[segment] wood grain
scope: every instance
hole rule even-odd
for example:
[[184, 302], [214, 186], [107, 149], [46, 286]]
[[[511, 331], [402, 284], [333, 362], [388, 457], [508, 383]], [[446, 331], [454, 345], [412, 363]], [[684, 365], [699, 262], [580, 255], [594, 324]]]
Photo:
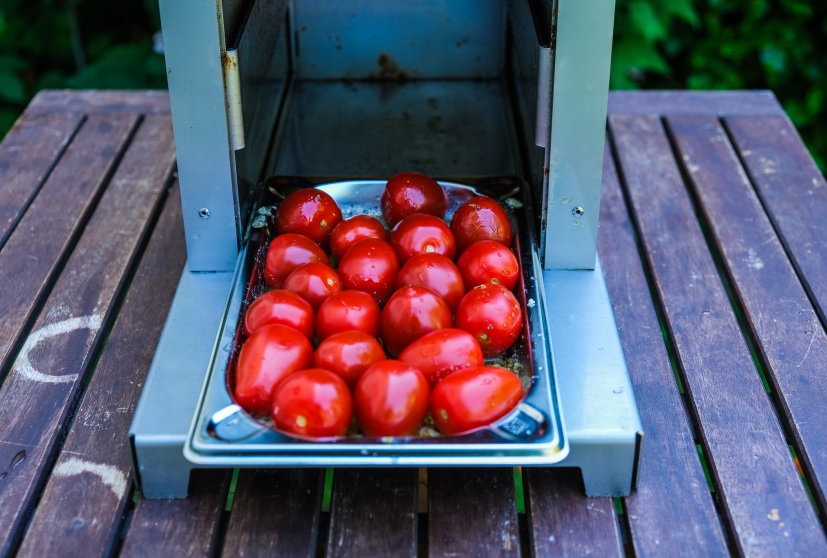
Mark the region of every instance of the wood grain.
[[771, 91], [683, 91], [667, 90], [661, 91], [652, 90], [648, 91], [610, 91], [608, 102], [608, 114], [650, 115], [696, 114], [729, 116], [734, 115], [753, 117], [751, 116], [783, 115], [783, 109]]
[[165, 90], [136, 90], [132, 91], [120, 90], [43, 90], [36, 95], [27, 108], [26, 112], [34, 114], [45, 113], [70, 113], [88, 114], [111, 113], [140, 114], [170, 114], [169, 94]]

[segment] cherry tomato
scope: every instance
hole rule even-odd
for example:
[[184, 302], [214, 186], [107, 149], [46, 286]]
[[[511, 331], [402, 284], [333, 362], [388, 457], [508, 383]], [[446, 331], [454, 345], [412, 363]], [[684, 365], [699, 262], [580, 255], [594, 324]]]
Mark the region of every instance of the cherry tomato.
[[440, 254], [429, 253], [412, 256], [404, 265], [397, 276], [395, 287], [399, 289], [404, 286], [413, 285], [426, 287], [443, 297], [453, 313], [467, 290], [459, 269], [449, 258]]
[[512, 231], [510, 222], [503, 208], [494, 199], [478, 196], [463, 203], [456, 211], [451, 221], [451, 228], [456, 240], [458, 251], [461, 253], [474, 242], [481, 240], [494, 240], [510, 247], [512, 239]]
[[373, 238], [386, 241], [388, 237], [387, 232], [381, 222], [376, 218], [366, 215], [358, 215], [342, 221], [332, 230], [330, 238], [330, 249], [331, 253], [336, 260], [340, 259], [351, 246], [360, 240], [368, 238]]
[[297, 266], [312, 262], [330, 263], [326, 253], [315, 243], [307, 237], [297, 234], [283, 234], [274, 238], [271, 242], [267, 252], [263, 274], [266, 282], [273, 288], [281, 288], [284, 280]]
[[484, 358], [478, 342], [471, 334], [459, 329], [448, 328], [431, 332], [414, 341], [399, 354], [398, 359], [420, 370], [424, 375], [432, 387], [443, 378], [458, 370], [470, 367], [484, 366]]
[[372, 365], [385, 360], [387, 356], [376, 338], [361, 331], [351, 330], [334, 334], [323, 340], [317, 348], [313, 356], [313, 366], [329, 370], [339, 375], [352, 389], [364, 371]]
[[346, 433], [352, 416], [352, 400], [350, 392], [344, 381], [334, 373], [324, 369], [310, 368], [293, 373], [284, 380], [273, 394], [271, 415], [276, 428], [285, 432], [315, 438], [342, 436]]
[[336, 271], [326, 264], [319, 262], [311, 262], [297, 267], [285, 278], [282, 289], [296, 293], [308, 302], [315, 312], [324, 300], [332, 294], [342, 290], [342, 283]]
[[433, 179], [423, 174], [411, 172], [404, 172], [395, 175], [388, 180], [381, 198], [381, 211], [386, 222], [392, 227], [404, 217], [418, 213], [433, 215], [439, 218], [443, 218], [448, 207], [447, 197], [441, 186]]
[[469, 332], [477, 339], [486, 358], [491, 358], [502, 354], [516, 342], [522, 329], [522, 313], [519, 303], [514, 295], [501, 285], [486, 283], [473, 288], [463, 298], [456, 312], [456, 327]]
[[464, 250], [457, 261], [457, 265], [467, 288], [471, 288], [484, 283], [500, 284], [510, 291], [514, 289], [518, 279], [520, 270], [517, 258], [509, 248], [498, 242], [490, 240], [482, 240], [473, 243]]
[[332, 197], [324, 191], [312, 188], [303, 188], [290, 193], [279, 205], [276, 214], [276, 224], [279, 234], [294, 233], [304, 235], [323, 247], [328, 245], [331, 232], [342, 219], [340, 208]]
[[370, 238], [358, 241], [346, 252], [339, 263], [338, 272], [345, 289], [362, 291], [371, 295], [381, 305], [391, 293], [399, 270], [399, 262], [392, 246], [386, 241]]
[[438, 429], [444, 434], [449, 435], [463, 433], [476, 428], [487, 425], [504, 416], [517, 406], [523, 395], [521, 382], [515, 374], [498, 367], [485, 366], [460, 370], [446, 377], [435, 386], [432, 393], [430, 405], [431, 414]]
[[242, 346], [236, 367], [235, 378], [235, 398], [239, 405], [253, 413], [266, 414], [270, 412], [270, 404], [272, 392], [276, 385], [291, 373], [309, 366], [312, 360], [313, 349], [307, 337], [293, 328], [279, 324], [263, 326], [247, 339]]
[[404, 218], [395, 225], [390, 234], [390, 242], [399, 257], [399, 261], [403, 264], [414, 255], [428, 253], [435, 253], [443, 255], [453, 260], [456, 254], [456, 242], [450, 229], [441, 218], [430, 215], [416, 214]]
[[310, 304], [300, 296], [287, 290], [278, 289], [266, 292], [254, 300], [247, 310], [244, 320], [245, 334], [250, 335], [265, 325], [274, 324], [280, 324], [292, 327], [310, 339], [312, 339], [314, 328], [314, 312]]
[[357, 420], [364, 434], [372, 437], [395, 436], [410, 436], [416, 432], [427, 413], [429, 390], [428, 382], [418, 369], [396, 360], [386, 360], [368, 368], [357, 382], [354, 392], [354, 404]]
[[427, 288], [418, 286], [406, 286], [396, 291], [390, 298], [381, 313], [381, 334], [387, 352], [393, 355], [397, 355], [412, 342], [426, 334], [439, 329], [454, 327], [451, 312], [447, 304], [442, 297]]
[[341, 291], [330, 296], [319, 307], [316, 317], [316, 334], [320, 342], [336, 333], [355, 329], [376, 337], [379, 331], [380, 311], [378, 304], [371, 295], [360, 291]]

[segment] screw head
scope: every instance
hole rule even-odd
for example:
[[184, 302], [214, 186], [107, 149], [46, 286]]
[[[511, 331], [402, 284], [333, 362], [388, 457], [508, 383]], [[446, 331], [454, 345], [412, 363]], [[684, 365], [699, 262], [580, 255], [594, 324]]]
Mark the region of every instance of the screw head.
[[206, 219], [209, 218], [210, 214], [210, 210], [207, 208], [202, 208], [198, 210], [198, 214], [202, 219]]
[[575, 217], [579, 217], [583, 215], [585, 212], [584, 208], [583, 208], [579, 206], [572, 209], [572, 213]]

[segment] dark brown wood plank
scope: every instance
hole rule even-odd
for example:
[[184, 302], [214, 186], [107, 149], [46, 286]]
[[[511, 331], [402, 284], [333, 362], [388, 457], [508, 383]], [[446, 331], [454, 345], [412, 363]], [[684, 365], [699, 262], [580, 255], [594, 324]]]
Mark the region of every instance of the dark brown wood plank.
[[476, 469], [428, 469], [428, 520], [429, 556], [521, 556], [513, 472], [512, 468]]
[[628, 521], [636, 556], [682, 555], [689, 548], [698, 556], [727, 554], [727, 544], [697, 453], [691, 425], [671, 367], [642, 263], [639, 258], [634, 231], [620, 187], [612, 154], [607, 149], [604, 159], [603, 186], [600, 221], [599, 253], [645, 435], [638, 467], [637, 488], [625, 501]]
[[230, 557], [273, 556], [312, 557], [316, 555], [318, 531], [325, 470], [311, 469], [277, 469], [273, 470], [240, 470], [228, 527], [224, 540], [222, 555]]
[[[132, 462], [127, 440], [128, 429], [186, 258], [179, 192], [176, 186], [170, 193], [124, 302], [81, 403], [26, 534], [17, 556], [80, 555], [109, 555], [113, 549], [123, 513], [135, 489], [130, 479]], [[170, 144], [169, 130], [158, 129], [155, 151]]]
[[760, 551], [769, 555], [818, 555], [827, 553], [827, 541], [799, 478], [775, 412], [755, 368], [702, 233], [660, 120], [654, 117], [611, 116], [609, 122], [633, 212], [662, 304], [667, 324], [698, 427], [698, 432], [727, 518], [740, 551], [749, 554]]
[[50, 114], [36, 115], [25, 113], [7, 134], [0, 145], [0, 249], [39, 190], [80, 125], [83, 117], [75, 114]]
[[698, 114], [727, 116], [732, 115], [758, 116], [775, 115], [783, 115], [783, 109], [771, 91], [710, 91], [650, 90], [648, 91], [613, 91], [609, 92], [608, 114], [646, 115]]
[[328, 534], [327, 555], [334, 557], [396, 556], [415, 556], [417, 547], [417, 496], [419, 473], [417, 469], [335, 469], [330, 515], [330, 529]]
[[[26, 456], [0, 485], [0, 533], [3, 537], [0, 553], [7, 551], [15, 542], [46, 474], [46, 469], [61, 434], [64, 420], [84, 382], [117, 301], [118, 295], [141, 244], [151, 230], [150, 220], [167, 188], [175, 160], [169, 117], [147, 117], [140, 127], [69, 258], [29, 336], [0, 390], [0, 463], [8, 463], [21, 453]], [[50, 201], [60, 208], [63, 199], [56, 195]], [[48, 230], [49, 222], [39, 224], [38, 229]], [[86, 148], [87, 155], [96, 144], [92, 144]]]
[[168, 114], [170, 110], [169, 97], [167, 91], [159, 90], [70, 90], [43, 90], [36, 95], [26, 110], [31, 113], [76, 113], [85, 114], [108, 113], [147, 114]]

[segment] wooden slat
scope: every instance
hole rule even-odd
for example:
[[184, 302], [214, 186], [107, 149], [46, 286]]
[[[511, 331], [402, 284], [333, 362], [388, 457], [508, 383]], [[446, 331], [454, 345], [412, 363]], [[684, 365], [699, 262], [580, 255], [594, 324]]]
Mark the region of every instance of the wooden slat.
[[75, 90], [45, 90], [38, 93], [27, 108], [27, 112], [34, 113], [75, 113], [86, 114], [109, 113], [144, 114], [168, 114], [170, 110], [169, 97], [167, 91], [159, 90], [138, 90], [134, 91], [116, 90], [85, 91]]
[[699, 226], [660, 120], [652, 117], [610, 116], [610, 125], [634, 215], [663, 306], [667, 324], [699, 428], [699, 434], [739, 549], [748, 554], [759, 551], [774, 555], [815, 555], [827, 553], [827, 541], [803, 488], [773, 408], [759, 378]]
[[783, 115], [783, 109], [771, 91], [675, 91], [669, 90], [653, 91], [613, 91], [609, 93], [608, 108], [609, 114], [646, 115], [697, 114], [726, 116], [733, 115], [757, 116], [776, 115]]
[[673, 374], [642, 264], [639, 259], [634, 230], [621, 191], [612, 154], [607, 150], [604, 159], [603, 186], [600, 221], [599, 250], [601, 261], [645, 434], [638, 466], [637, 489], [624, 501], [636, 556], [682, 555], [689, 547], [696, 556], [727, 554], [727, 545], [697, 453], [690, 422]]
[[[142, 241], [150, 229], [149, 220], [166, 188], [175, 161], [168, 117], [150, 117], [143, 123], [104, 193], [47, 301], [0, 391], [0, 463], [8, 463], [22, 452], [26, 457], [0, 485], [0, 533], [3, 537], [0, 553], [9, 549], [16, 539], [46, 474], [46, 470], [69, 410], [84, 382], [120, 290]], [[59, 209], [70, 193], [48, 198]], [[46, 239], [50, 223], [46, 220], [37, 227]], [[89, 155], [96, 143], [80, 148]], [[94, 461], [83, 466], [95, 467]]]
[[512, 468], [480, 469], [450, 469], [428, 469], [428, 518], [429, 556], [520, 556], [519, 527], [517, 513], [513, 472]]
[[239, 474], [234, 501], [221, 555], [228, 557], [271, 556], [316, 557], [318, 531], [325, 470], [311, 469], [277, 469], [273, 470], [242, 470]]
[[[62, 553], [70, 556], [110, 554], [115, 543], [123, 511], [132, 497], [133, 485], [130, 481], [132, 461], [127, 441], [128, 429], [186, 258], [179, 192], [176, 186], [170, 193], [163, 212], [155, 229], [77, 412], [71, 428], [28, 529], [18, 555], [37, 557]], [[170, 139], [168, 129], [159, 128], [155, 138], [158, 148], [169, 147]]]
[[419, 474], [417, 469], [336, 469], [334, 477], [327, 548], [327, 555], [334, 557], [395, 556], [415, 556], [417, 547], [417, 495]]

